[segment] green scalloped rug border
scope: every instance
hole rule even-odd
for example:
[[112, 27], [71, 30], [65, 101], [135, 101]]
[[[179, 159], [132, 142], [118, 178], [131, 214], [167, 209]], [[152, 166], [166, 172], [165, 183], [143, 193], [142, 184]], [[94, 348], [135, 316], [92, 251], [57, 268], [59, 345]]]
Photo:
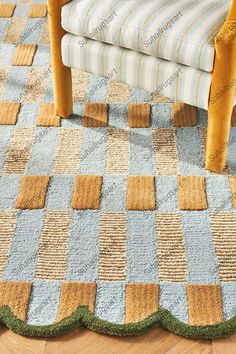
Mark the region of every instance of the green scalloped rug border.
[[91, 330], [99, 333], [120, 336], [132, 336], [141, 335], [153, 328], [164, 328], [175, 334], [188, 338], [205, 339], [212, 339], [224, 337], [231, 335], [236, 331], [236, 316], [229, 320], [216, 325], [204, 326], [190, 326], [178, 320], [165, 309], [161, 309], [144, 320], [138, 323], [120, 324], [116, 324], [105, 321], [98, 318], [85, 306], [80, 307], [70, 316], [56, 323], [50, 325], [40, 326], [30, 325], [16, 317], [8, 306], [2, 306], [0, 309], [0, 324], [5, 326], [9, 329], [16, 333], [24, 336], [37, 337], [57, 337], [67, 333], [79, 327], [85, 327]]

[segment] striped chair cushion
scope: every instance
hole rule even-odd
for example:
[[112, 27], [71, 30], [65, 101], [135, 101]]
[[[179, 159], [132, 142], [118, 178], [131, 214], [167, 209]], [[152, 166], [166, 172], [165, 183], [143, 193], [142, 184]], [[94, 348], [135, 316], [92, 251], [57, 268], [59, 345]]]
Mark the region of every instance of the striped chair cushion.
[[73, 0], [62, 8], [62, 26], [69, 33], [94, 39], [126, 48], [129, 48], [158, 58], [162, 58], [177, 63], [186, 65], [209, 72], [213, 71], [214, 55], [215, 53], [213, 41], [215, 36], [225, 21], [230, 6], [231, 0], [111, 0]]
[[[157, 93], [162, 96], [170, 97], [176, 100], [184, 102], [188, 104], [207, 109], [210, 87], [212, 79], [212, 74], [204, 71], [150, 56], [133, 50], [127, 49], [97, 41], [91, 40], [70, 34], [66, 34], [63, 38], [62, 43], [62, 57], [64, 65], [104, 77], [101, 81], [101, 86], [105, 84], [110, 79], [116, 80], [130, 85], [130, 86], [144, 89], [148, 91]], [[82, 47], [77, 43], [86, 43]]]

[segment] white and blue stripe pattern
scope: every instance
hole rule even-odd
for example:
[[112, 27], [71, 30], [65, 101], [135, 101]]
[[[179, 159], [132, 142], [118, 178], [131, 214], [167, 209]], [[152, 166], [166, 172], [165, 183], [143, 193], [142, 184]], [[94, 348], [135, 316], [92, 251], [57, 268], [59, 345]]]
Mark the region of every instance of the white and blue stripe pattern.
[[113, 74], [112, 79], [129, 84], [130, 86], [143, 89], [154, 93], [158, 93], [162, 96], [170, 97], [176, 101], [181, 101], [200, 108], [208, 109], [208, 105], [209, 95], [212, 78], [212, 74], [201, 70], [178, 64], [134, 51], [116, 46], [93, 40], [88, 40], [86, 44], [82, 47], [77, 44], [85, 38], [69, 34], [67, 34], [63, 37], [62, 44], [62, 55], [64, 65], [100, 76], [105, 76], [112, 72]]
[[165, 59], [209, 72], [213, 71], [215, 49], [214, 51], [213, 41], [215, 36], [225, 21], [231, 2], [230, 0], [139, 0], [120, 1], [113, 0], [73, 0], [62, 8], [62, 26], [67, 32], [72, 34], [86, 37], [137, 51], [159, 58]]

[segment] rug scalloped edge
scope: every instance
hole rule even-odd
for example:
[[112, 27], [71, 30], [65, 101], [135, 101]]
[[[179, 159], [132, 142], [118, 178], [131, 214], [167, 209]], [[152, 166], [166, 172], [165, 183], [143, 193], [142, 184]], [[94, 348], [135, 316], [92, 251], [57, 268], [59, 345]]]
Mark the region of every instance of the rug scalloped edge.
[[37, 326], [35, 325], [31, 325], [21, 320], [12, 313], [10, 307], [6, 306], [2, 306], [0, 309], [0, 324], [4, 325], [9, 329], [16, 333], [24, 336], [37, 337], [57, 337], [67, 333], [79, 327], [84, 327], [99, 333], [120, 336], [134, 336], [141, 335], [153, 328], [164, 328], [171, 332], [184, 337], [202, 339], [211, 339], [229, 336], [235, 332], [236, 332], [236, 315], [231, 319], [216, 325], [204, 326], [192, 326], [184, 323], [175, 318], [167, 309], [161, 309], [144, 320], [137, 323], [117, 324], [102, 320], [97, 317], [85, 306], [80, 307], [70, 316], [58, 322], [48, 325]]

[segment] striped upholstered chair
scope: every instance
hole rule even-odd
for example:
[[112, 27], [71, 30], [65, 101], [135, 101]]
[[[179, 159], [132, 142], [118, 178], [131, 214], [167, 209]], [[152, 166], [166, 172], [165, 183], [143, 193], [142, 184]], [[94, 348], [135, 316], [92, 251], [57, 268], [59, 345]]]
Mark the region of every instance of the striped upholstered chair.
[[236, 0], [110, 0], [48, 0], [52, 61], [54, 80], [55, 114], [67, 118], [72, 112], [72, 92], [71, 67], [102, 76], [106, 76], [112, 73], [114, 79], [136, 87], [160, 94], [185, 103], [208, 110], [208, 131], [206, 153], [206, 168], [213, 171], [221, 172], [225, 166], [230, 129], [230, 122], [235, 99], [236, 67]]

